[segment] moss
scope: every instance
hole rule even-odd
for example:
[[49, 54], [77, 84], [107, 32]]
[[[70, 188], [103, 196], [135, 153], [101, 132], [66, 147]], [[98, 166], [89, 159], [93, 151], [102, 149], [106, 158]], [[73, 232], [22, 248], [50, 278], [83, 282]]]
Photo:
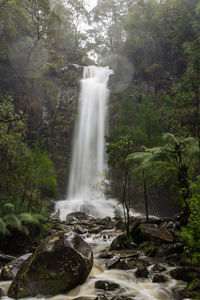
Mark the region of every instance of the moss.
[[195, 299], [199, 300], [200, 298], [200, 278], [197, 278], [195, 279], [189, 284], [184, 293], [184, 297], [191, 298], [191, 299]]
[[157, 248], [155, 244], [151, 241], [146, 241], [147, 242], [143, 242], [141, 245], [140, 243], [140, 250], [144, 251], [146, 255], [150, 257], [154, 257], [157, 253]]

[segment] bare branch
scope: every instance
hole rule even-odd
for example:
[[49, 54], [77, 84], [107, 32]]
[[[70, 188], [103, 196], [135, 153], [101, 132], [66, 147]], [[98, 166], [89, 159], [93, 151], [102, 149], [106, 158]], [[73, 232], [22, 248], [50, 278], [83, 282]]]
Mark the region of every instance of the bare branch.
[[0, 2], [0, 8], [1, 8], [10, 0], [4, 0]]

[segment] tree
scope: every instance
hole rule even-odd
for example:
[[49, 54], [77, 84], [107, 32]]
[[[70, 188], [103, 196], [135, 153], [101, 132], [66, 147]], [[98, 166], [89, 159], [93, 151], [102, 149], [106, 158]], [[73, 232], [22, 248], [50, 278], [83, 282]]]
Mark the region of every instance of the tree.
[[130, 164], [126, 160], [127, 155], [133, 151], [133, 141], [126, 137], [122, 137], [114, 141], [108, 138], [107, 152], [109, 156], [108, 163], [110, 167], [108, 174], [109, 179], [105, 183], [108, 194], [117, 199], [118, 199], [123, 208], [124, 215], [126, 227], [126, 234], [129, 239], [130, 235], [129, 233], [130, 219], [130, 213], [131, 205], [133, 201], [133, 188], [131, 179], [130, 168]]
[[189, 216], [190, 210], [187, 200], [190, 196], [189, 180], [194, 174], [195, 163], [196, 163], [199, 154], [199, 150], [197, 142], [194, 138], [190, 137], [186, 138], [181, 137], [177, 137], [170, 133], [164, 133], [163, 138], [166, 143], [164, 146], [160, 146], [152, 148], [146, 148], [144, 152], [138, 152], [131, 154], [128, 158], [131, 160], [137, 160], [141, 161], [141, 166], [144, 170], [150, 168], [156, 169], [157, 173], [157, 178], [166, 180], [167, 178], [174, 179], [174, 181], [178, 183], [179, 189], [182, 193], [182, 197], [186, 216], [187, 218]]

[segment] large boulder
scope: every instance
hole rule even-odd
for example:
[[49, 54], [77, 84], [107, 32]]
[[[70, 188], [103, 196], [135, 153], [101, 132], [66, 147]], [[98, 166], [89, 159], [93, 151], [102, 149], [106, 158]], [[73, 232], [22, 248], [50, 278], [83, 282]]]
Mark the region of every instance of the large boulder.
[[161, 227], [156, 224], [140, 224], [139, 226], [138, 222], [132, 229], [131, 231], [131, 235], [135, 243], [139, 244], [148, 241], [155, 241], [167, 243], [172, 243], [174, 240], [173, 234], [169, 231], [166, 229], [161, 228]]
[[27, 254], [15, 259], [4, 266], [1, 271], [0, 275], [0, 279], [1, 281], [5, 281], [12, 280], [16, 275], [18, 271], [23, 263], [28, 257], [32, 255], [32, 253], [28, 254]]
[[21, 298], [40, 295], [54, 295], [60, 292], [69, 291], [86, 280], [91, 270], [93, 263], [93, 254], [89, 245], [78, 235], [72, 232], [62, 232], [51, 236], [44, 240], [37, 248], [34, 254], [25, 261], [11, 284], [8, 293], [9, 297], [16, 298]]
[[91, 216], [90, 216], [83, 212], [73, 212], [69, 214], [68, 214], [66, 218], [66, 221], [70, 223], [74, 223], [79, 222], [81, 223], [81, 221], [94, 221], [94, 218]]

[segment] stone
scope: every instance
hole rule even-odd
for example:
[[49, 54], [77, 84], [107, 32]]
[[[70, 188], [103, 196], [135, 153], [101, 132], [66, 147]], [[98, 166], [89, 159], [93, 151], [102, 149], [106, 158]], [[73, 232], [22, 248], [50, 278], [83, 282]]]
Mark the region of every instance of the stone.
[[110, 281], [98, 280], [100, 281], [96, 281], [95, 284], [95, 288], [98, 289], [106, 291], [114, 291], [120, 288], [120, 285]]
[[129, 270], [139, 267], [146, 267], [150, 265], [150, 263], [144, 260], [140, 259], [136, 259], [132, 258], [134, 259], [120, 259], [120, 261], [116, 263], [113, 267], [113, 268], [118, 269], [125, 270]]
[[166, 276], [165, 276], [161, 274], [155, 274], [153, 277], [152, 282], [155, 283], [163, 283], [169, 280], [168, 279]]
[[159, 241], [163, 242], [172, 243], [174, 240], [173, 234], [168, 230], [160, 228], [157, 224], [140, 224], [140, 225], [136, 227], [131, 231], [131, 235], [135, 242], [138, 244], [142, 243], [146, 241]]
[[88, 232], [89, 231], [85, 228], [83, 228], [83, 227], [78, 225], [74, 225], [74, 232], [75, 232], [79, 234], [84, 234]]
[[126, 235], [120, 234], [122, 235], [118, 235], [112, 242], [110, 246], [110, 250], [112, 251], [113, 250], [118, 250], [129, 249], [131, 246], [129, 242], [128, 243]]
[[1, 253], [0, 254], [0, 265], [11, 262], [12, 261], [16, 259], [16, 257], [8, 255]]
[[119, 255], [115, 255], [115, 256], [107, 261], [106, 266], [107, 269], [111, 269], [115, 267], [114, 266], [120, 261], [120, 256]]
[[27, 259], [22, 265], [16, 276], [12, 282], [7, 295], [12, 298], [21, 298], [40, 295], [54, 295], [65, 291], [69, 291], [86, 280], [91, 270], [93, 263], [93, 254], [90, 246], [78, 235], [72, 232], [61, 232], [46, 238], [48, 239], [43, 240], [37, 248], [34, 254]]
[[115, 296], [110, 299], [112, 300], [132, 300], [134, 299], [126, 296], [120, 295], [122, 296]]
[[170, 255], [176, 254], [180, 254], [184, 252], [184, 244], [179, 242], [179, 243], [168, 244], [164, 244], [157, 248], [157, 256], [162, 257], [166, 257]]
[[88, 230], [88, 233], [92, 234], [96, 234], [100, 232], [105, 229], [106, 229], [106, 227], [102, 225], [101, 226], [97, 226], [93, 227]]
[[17, 258], [3, 267], [0, 276], [0, 280], [5, 281], [12, 280], [16, 275], [23, 262], [31, 255], [33, 254], [31, 253], [22, 256], [18, 258]]
[[69, 222], [77, 222], [82, 220], [84, 221], [88, 220], [86, 221], [94, 221], [94, 218], [91, 216], [90, 216], [83, 212], [73, 212], [69, 214], [68, 214], [66, 218], [66, 221]]
[[98, 296], [94, 299], [97, 300], [108, 300], [108, 299], [105, 295], [101, 294], [97, 295]]
[[163, 266], [158, 264], [155, 264], [152, 269], [153, 272], [158, 273], [163, 272], [167, 270], [166, 267]]
[[149, 273], [146, 267], [138, 267], [138, 268], [135, 273], [135, 276], [138, 278], [148, 278], [149, 274]]

